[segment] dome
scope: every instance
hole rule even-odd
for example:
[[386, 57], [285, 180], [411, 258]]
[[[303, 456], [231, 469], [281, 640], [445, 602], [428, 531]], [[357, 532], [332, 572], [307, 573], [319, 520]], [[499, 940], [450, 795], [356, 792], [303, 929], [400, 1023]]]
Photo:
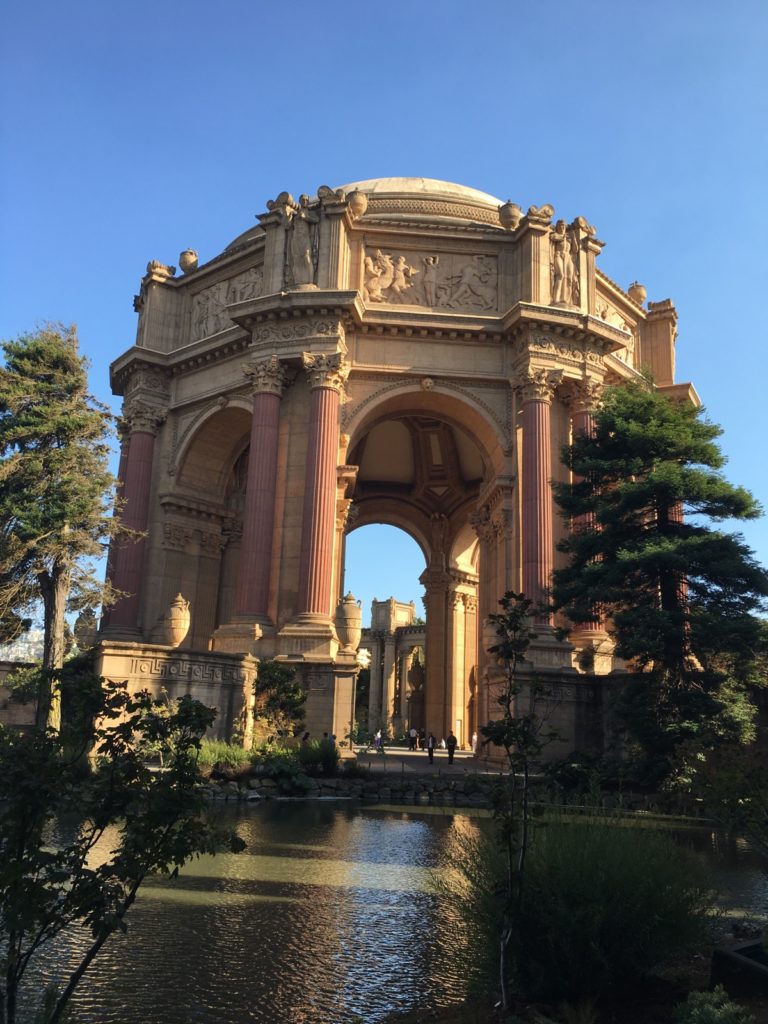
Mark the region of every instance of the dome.
[[[368, 215], [389, 220], [441, 220], [445, 218], [496, 227], [500, 227], [498, 211], [503, 201], [489, 194], [467, 186], [435, 179], [415, 177], [392, 177], [372, 179], [348, 183], [340, 187], [347, 195], [356, 190], [368, 196]], [[247, 244], [264, 233], [261, 225], [255, 225], [240, 235], [227, 246], [228, 250]]]
[[377, 218], [430, 220], [447, 218], [500, 227], [498, 211], [503, 201], [485, 192], [458, 184], [429, 178], [407, 177], [392, 177], [354, 182], [341, 186], [346, 194], [356, 190], [365, 193], [369, 201], [367, 214]]

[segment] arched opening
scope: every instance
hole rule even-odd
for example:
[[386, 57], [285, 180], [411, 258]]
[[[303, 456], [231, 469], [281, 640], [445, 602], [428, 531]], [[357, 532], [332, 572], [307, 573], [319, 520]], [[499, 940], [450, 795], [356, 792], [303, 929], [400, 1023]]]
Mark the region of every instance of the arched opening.
[[405, 530], [384, 524], [370, 524], [350, 532], [346, 542], [344, 592], [350, 591], [361, 601], [363, 613], [363, 631], [359, 659], [361, 670], [358, 678], [355, 718], [363, 732], [372, 735], [378, 730], [397, 738], [413, 724], [421, 729], [423, 717], [425, 670], [425, 616], [420, 578], [427, 563], [422, 548]]
[[[388, 399], [359, 419], [351, 439], [346, 462], [358, 468], [352, 496], [355, 528], [374, 523], [390, 523], [406, 531], [417, 541], [424, 555], [425, 567], [419, 579], [423, 589], [424, 617], [423, 658], [418, 641], [412, 644], [409, 655], [387, 628], [372, 638], [371, 684], [368, 721], [395, 736], [415, 726], [444, 737], [453, 730], [462, 746], [469, 747], [477, 719], [475, 701], [478, 655], [477, 599], [481, 552], [471, 520], [489, 480], [496, 478], [497, 437], [488, 422], [456, 396], [418, 390]], [[381, 592], [378, 582], [371, 572], [371, 589]], [[395, 615], [398, 593], [390, 611]]]

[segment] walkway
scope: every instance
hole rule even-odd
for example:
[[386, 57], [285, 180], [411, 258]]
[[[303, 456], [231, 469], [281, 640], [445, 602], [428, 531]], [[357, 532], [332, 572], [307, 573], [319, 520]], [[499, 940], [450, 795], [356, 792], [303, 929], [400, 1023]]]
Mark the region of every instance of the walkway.
[[375, 772], [403, 774], [462, 776], [472, 774], [498, 774], [501, 766], [498, 762], [492, 762], [480, 755], [474, 755], [469, 751], [456, 751], [453, 764], [449, 764], [447, 750], [437, 749], [434, 756], [434, 762], [430, 764], [427, 751], [410, 751], [406, 748], [386, 746], [385, 753], [377, 753], [374, 748], [361, 746], [354, 749], [358, 763]]

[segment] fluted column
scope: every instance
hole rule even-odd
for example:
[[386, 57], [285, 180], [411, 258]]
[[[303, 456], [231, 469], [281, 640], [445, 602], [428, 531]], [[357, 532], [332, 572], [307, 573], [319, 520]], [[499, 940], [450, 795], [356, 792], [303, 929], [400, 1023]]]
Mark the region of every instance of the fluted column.
[[523, 431], [522, 502], [522, 585], [525, 596], [534, 602], [534, 623], [540, 627], [551, 627], [552, 614], [542, 608], [547, 602], [553, 563], [553, 515], [551, 485], [552, 476], [550, 422], [551, 402], [561, 375], [560, 371], [528, 370], [520, 382]]
[[[130, 436], [128, 425], [122, 416], [117, 420], [117, 431], [120, 444], [120, 451], [117, 478], [116, 497], [118, 502], [122, 500], [123, 496], [125, 478]], [[108, 585], [114, 586], [115, 561], [119, 541], [114, 537], [110, 541], [107, 557], [106, 573], [105, 577]], [[108, 607], [102, 609], [101, 622], [101, 629], [110, 624], [112, 608]], [[113, 514], [114, 518], [119, 518], [119, 506], [117, 506]]]
[[[124, 416], [130, 435], [124, 470], [122, 493], [124, 504], [121, 520], [126, 529], [144, 535], [148, 524], [150, 492], [156, 435], [165, 418], [164, 410], [133, 400], [124, 407]], [[109, 628], [133, 633], [137, 631], [141, 584], [146, 546], [146, 536], [122, 540], [117, 544], [112, 565], [112, 583], [115, 590], [124, 591], [124, 596], [117, 600], [110, 611]]]
[[[596, 381], [584, 380], [573, 385], [571, 404], [572, 414], [571, 425], [573, 438], [580, 436], [591, 436], [594, 430], [593, 410], [599, 401], [602, 393], [602, 384]], [[598, 617], [592, 621], [579, 624], [577, 632], [584, 635], [586, 640], [590, 639], [589, 634], [605, 634], [605, 621], [601, 609], [596, 606], [594, 610]], [[593, 528], [595, 523], [594, 514], [589, 513], [574, 518], [572, 528], [575, 533]], [[573, 475], [574, 484], [580, 482], [583, 478]]]
[[383, 696], [382, 719], [387, 731], [391, 731], [396, 712], [395, 703], [396, 681], [396, 634], [387, 632], [384, 641], [383, 677]]
[[274, 354], [268, 359], [244, 365], [243, 369], [253, 387], [253, 412], [244, 514], [242, 547], [235, 601], [235, 618], [269, 623], [268, 609], [278, 461], [278, 438], [281, 398], [291, 374]]
[[340, 394], [349, 373], [349, 365], [344, 362], [342, 354], [302, 354], [311, 389], [308, 444], [305, 477], [302, 536], [299, 576], [298, 609], [300, 617], [329, 619], [332, 612], [332, 578], [336, 504], [336, 478], [339, 436], [338, 418]]

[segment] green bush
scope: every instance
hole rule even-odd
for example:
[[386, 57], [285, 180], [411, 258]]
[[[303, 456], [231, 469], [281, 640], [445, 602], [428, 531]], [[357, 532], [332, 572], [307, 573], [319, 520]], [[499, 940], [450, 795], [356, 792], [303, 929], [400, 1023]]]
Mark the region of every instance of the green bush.
[[240, 746], [216, 740], [202, 739], [198, 760], [199, 767], [206, 768], [236, 770], [248, 768], [251, 761], [251, 753]]
[[694, 992], [689, 994], [687, 1001], [676, 1008], [673, 1019], [674, 1024], [755, 1024], [755, 1018], [742, 1007], [730, 1001], [727, 993], [722, 986], [717, 986], [713, 992]]
[[577, 823], [558, 822], [540, 827], [535, 833], [526, 866], [524, 895], [512, 944], [512, 958], [518, 986], [529, 996], [574, 1001], [626, 989], [670, 956], [708, 936], [714, 897], [707, 871], [699, 859], [676, 846], [671, 839], [651, 831], [622, 827], [594, 819]]
[[335, 742], [329, 739], [322, 740], [310, 740], [301, 744], [298, 749], [298, 757], [300, 765], [309, 773], [322, 771], [325, 775], [335, 775], [340, 758], [340, 754]]

